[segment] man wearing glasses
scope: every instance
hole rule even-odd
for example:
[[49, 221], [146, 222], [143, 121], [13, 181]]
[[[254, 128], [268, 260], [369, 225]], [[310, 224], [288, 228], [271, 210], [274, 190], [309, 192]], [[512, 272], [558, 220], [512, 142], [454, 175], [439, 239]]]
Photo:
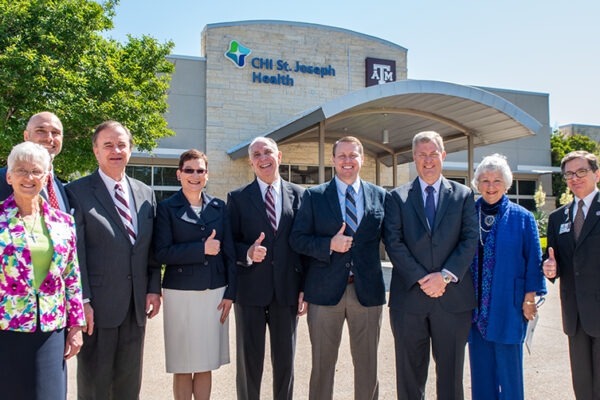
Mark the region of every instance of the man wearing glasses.
[[583, 151], [572, 151], [561, 160], [561, 170], [574, 197], [573, 201], [555, 210], [549, 217], [548, 230], [548, 246], [543, 267], [544, 275], [552, 281], [559, 277], [564, 332], [568, 335], [573, 387], [577, 399], [600, 399], [600, 270], [597, 265], [600, 258], [600, 203], [597, 186], [600, 176], [596, 155]]

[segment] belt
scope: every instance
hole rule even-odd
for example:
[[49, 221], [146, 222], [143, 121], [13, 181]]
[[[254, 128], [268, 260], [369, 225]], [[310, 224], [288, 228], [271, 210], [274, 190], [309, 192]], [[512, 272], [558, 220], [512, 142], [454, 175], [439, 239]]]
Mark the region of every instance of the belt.
[[354, 275], [349, 275], [348, 278], [348, 283], [353, 283], [354, 281]]

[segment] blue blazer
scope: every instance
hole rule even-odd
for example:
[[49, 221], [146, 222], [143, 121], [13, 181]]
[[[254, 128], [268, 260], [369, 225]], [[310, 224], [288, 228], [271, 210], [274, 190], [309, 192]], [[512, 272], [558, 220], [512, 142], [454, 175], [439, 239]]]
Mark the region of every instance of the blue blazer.
[[[493, 271], [489, 313], [486, 340], [506, 344], [519, 344], [523, 342], [526, 332], [527, 322], [523, 315], [522, 306], [525, 293], [534, 292], [541, 295], [546, 293], [544, 277], [540, 267], [542, 255], [536, 222], [533, 214], [515, 203], [509, 201], [502, 216], [497, 216], [497, 229], [494, 270]], [[479, 211], [479, 199], [475, 209]]]
[[[275, 298], [280, 305], [295, 306], [298, 302], [298, 298], [302, 285], [302, 265], [300, 255], [291, 249], [289, 242], [289, 236], [299, 208], [304, 188], [294, 184], [281, 180], [282, 200], [282, 211], [277, 231], [275, 234], [266, 213], [265, 204], [256, 178], [254, 181], [233, 191], [228, 194], [227, 206], [231, 220], [232, 232], [235, 245], [237, 268], [237, 285], [236, 304], [263, 307], [269, 305]], [[261, 244], [268, 249], [265, 259], [261, 262], [247, 265], [247, 251], [259, 236], [264, 231], [265, 237]]]
[[355, 289], [359, 302], [364, 306], [377, 306], [385, 303], [385, 290], [380, 259], [380, 242], [382, 235], [385, 202], [388, 195], [384, 189], [370, 183], [361, 180], [364, 198], [364, 215], [355, 233], [351, 249], [347, 253], [330, 252], [331, 238], [339, 231], [344, 221], [340, 208], [335, 178], [331, 181], [306, 190], [290, 237], [290, 244], [297, 252], [308, 256], [308, 267], [305, 275], [304, 292], [304, 299], [309, 303], [320, 305], [335, 305], [339, 303], [348, 283], [349, 272], [352, 271], [355, 277]]
[[[181, 190], [158, 204], [154, 233], [154, 243], [155, 257], [158, 262], [166, 265], [162, 286], [169, 289], [188, 290], [197, 290], [214, 289], [228, 285], [223, 298], [234, 300], [236, 291], [235, 253], [227, 209], [223, 201], [203, 193], [203, 201], [205, 206], [200, 216], [193, 211], [187, 199]], [[220, 240], [221, 245], [219, 254], [213, 256], [204, 254], [204, 243], [207, 237], [211, 235], [213, 229], [217, 231], [215, 239]]]
[[[7, 167], [2, 167], [4, 168], [0, 168], [0, 201], [6, 200], [13, 192], [12, 186], [7, 183], [6, 178], [7, 171]], [[65, 212], [70, 213], [71, 209], [67, 195], [63, 185], [61, 181], [54, 174], [54, 187], [59, 190], [66, 207]], [[42, 191], [41, 194], [48, 202], [47, 196], [45, 191]]]

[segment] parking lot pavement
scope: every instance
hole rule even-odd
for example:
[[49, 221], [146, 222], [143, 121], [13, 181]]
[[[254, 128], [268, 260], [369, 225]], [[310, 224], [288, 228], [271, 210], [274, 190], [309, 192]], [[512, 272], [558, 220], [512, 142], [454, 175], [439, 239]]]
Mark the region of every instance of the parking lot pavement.
[[[536, 329], [531, 356], [525, 351], [524, 359], [525, 383], [525, 399], [530, 400], [574, 400], [571, 384], [567, 339], [562, 330], [558, 292], [558, 285], [549, 284], [547, 300], [540, 310], [540, 320]], [[172, 398], [171, 375], [165, 372], [162, 314], [148, 322], [145, 346], [143, 380], [140, 398], [144, 400], [164, 400]], [[389, 315], [385, 307], [383, 315], [379, 353], [380, 400], [396, 400], [395, 387], [394, 344], [389, 322]], [[299, 319], [295, 366], [295, 379], [294, 399], [307, 399], [311, 364], [310, 345], [306, 317]], [[230, 363], [213, 372], [212, 398], [218, 400], [236, 400], [235, 381], [235, 317], [232, 312], [230, 319]], [[347, 400], [353, 399], [353, 370], [346, 328], [341, 343], [336, 371], [334, 399]], [[272, 399], [272, 373], [269, 361], [268, 347], [269, 340], [267, 337], [267, 350], [263, 380], [261, 399]], [[69, 371], [69, 400], [76, 400], [76, 360], [70, 360], [68, 365]], [[435, 363], [431, 359], [426, 399], [435, 399]], [[464, 375], [465, 399], [470, 400], [470, 377], [467, 352]], [[388, 284], [391, 269], [389, 263], [384, 263], [385, 279]]]

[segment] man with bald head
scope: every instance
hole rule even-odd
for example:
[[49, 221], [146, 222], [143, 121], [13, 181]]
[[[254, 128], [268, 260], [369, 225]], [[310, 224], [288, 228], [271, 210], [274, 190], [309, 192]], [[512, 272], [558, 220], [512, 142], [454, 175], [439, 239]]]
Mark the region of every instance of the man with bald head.
[[[48, 150], [52, 160], [59, 154], [62, 148], [63, 134], [63, 127], [61, 122], [57, 116], [50, 112], [41, 112], [32, 116], [29, 120], [23, 134], [24, 141], [30, 141], [41, 145]], [[41, 194], [49, 203], [52, 207], [57, 208], [65, 212], [70, 212], [68, 200], [62, 184], [56, 176], [55, 177], [53, 167], [50, 172], [51, 179], [48, 179], [47, 185], [43, 190]], [[0, 170], [0, 201], [4, 201], [9, 196], [13, 193], [12, 186], [6, 182], [6, 174], [7, 168], [5, 167]]]

